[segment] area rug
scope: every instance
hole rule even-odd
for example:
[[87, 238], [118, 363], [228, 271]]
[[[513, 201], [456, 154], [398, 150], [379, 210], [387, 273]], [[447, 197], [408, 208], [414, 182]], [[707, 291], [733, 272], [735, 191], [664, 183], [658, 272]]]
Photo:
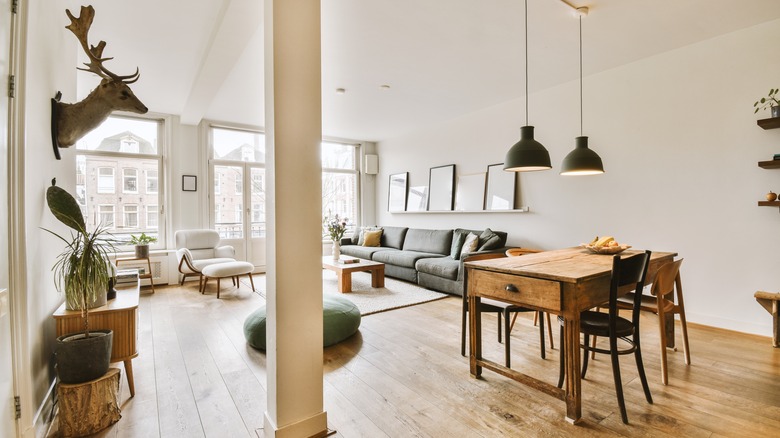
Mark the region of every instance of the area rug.
[[[328, 270], [323, 270], [323, 293], [343, 296], [354, 302], [363, 316], [424, 303], [448, 297], [448, 295], [426, 289], [410, 283], [385, 277], [385, 288], [371, 288], [371, 277], [370, 273], [357, 272], [352, 274], [352, 292], [343, 294], [338, 291], [336, 274]], [[256, 293], [265, 298], [266, 288], [265, 275], [254, 275]], [[242, 278], [241, 281], [244, 285], [249, 286], [248, 278]]]

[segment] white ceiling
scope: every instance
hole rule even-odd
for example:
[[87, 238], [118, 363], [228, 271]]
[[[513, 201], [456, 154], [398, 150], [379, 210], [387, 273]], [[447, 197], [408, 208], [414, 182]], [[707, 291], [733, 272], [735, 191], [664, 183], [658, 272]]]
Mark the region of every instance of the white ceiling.
[[[323, 136], [376, 142], [441, 122], [524, 95], [523, 30], [523, 0], [323, 0], [322, 4]], [[117, 74], [130, 74], [139, 66], [141, 79], [131, 86], [138, 97], [154, 112], [181, 115], [183, 123], [196, 124], [203, 118], [259, 126], [264, 125], [262, 0], [138, 0], [132, 1], [92, 0], [97, 13], [89, 36], [93, 45], [102, 39], [108, 43], [103, 55], [116, 57], [105, 65]], [[589, 16], [583, 19], [584, 67], [585, 76], [723, 34], [780, 18], [780, 0], [570, 0], [573, 5], [590, 7]], [[570, 9], [561, 0], [529, 0], [529, 86], [532, 92], [578, 78], [578, 26]], [[80, 98], [97, 84], [96, 76], [82, 71], [77, 78]], [[80, 3], [67, 0], [64, 4], [76, 14]], [[345, 94], [335, 94], [335, 88], [346, 88]], [[63, 9], [62, 26], [69, 23]], [[388, 91], [379, 88], [383, 83], [392, 86]], [[525, 116], [518, 113], [518, 125]]]

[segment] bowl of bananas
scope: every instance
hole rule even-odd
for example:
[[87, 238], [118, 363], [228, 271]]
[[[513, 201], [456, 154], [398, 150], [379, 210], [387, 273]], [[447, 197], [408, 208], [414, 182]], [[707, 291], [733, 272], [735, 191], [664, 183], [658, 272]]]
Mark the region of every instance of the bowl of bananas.
[[605, 236], [601, 237], [596, 236], [591, 242], [586, 244], [584, 243], [580, 246], [593, 253], [600, 254], [609, 254], [611, 255], [620, 253], [631, 247], [630, 245], [624, 245], [620, 244], [611, 236]]

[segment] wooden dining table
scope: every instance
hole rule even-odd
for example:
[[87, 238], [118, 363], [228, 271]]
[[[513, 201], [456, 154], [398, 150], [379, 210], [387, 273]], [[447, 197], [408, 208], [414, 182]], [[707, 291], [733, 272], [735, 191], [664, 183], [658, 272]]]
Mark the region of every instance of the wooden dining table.
[[[469, 311], [470, 342], [469, 346], [470, 372], [473, 377], [481, 377], [483, 367], [564, 401], [566, 405], [566, 419], [575, 424], [582, 419], [582, 402], [580, 364], [580, 313], [608, 301], [613, 255], [594, 254], [583, 248], [567, 248], [512, 257], [466, 262], [466, 290], [470, 310], [479, 308], [481, 298], [489, 298], [563, 316], [563, 346], [566, 375], [564, 389], [482, 357], [481, 322], [481, 312]], [[673, 252], [653, 252], [650, 260], [647, 279], [652, 279], [660, 266], [672, 261], [677, 254]], [[624, 256], [644, 252], [637, 250], [626, 250], [619, 255]]]

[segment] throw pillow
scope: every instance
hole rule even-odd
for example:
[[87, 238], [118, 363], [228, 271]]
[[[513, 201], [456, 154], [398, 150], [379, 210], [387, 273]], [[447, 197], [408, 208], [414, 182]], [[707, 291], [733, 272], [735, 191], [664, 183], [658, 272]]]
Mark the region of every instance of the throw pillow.
[[463, 258], [467, 254], [473, 252], [477, 250], [478, 239], [477, 235], [473, 233], [469, 233], [465, 240], [460, 254], [460, 258]]
[[468, 235], [468, 231], [457, 229], [454, 230], [452, 242], [451, 247], [451, 251], [450, 256], [455, 260], [459, 260], [461, 251], [467, 235]]
[[366, 231], [370, 231], [381, 230], [382, 228], [374, 226], [375, 227], [362, 227], [357, 234], [358, 234], [358, 239], [356, 243], [356, 244], [360, 246], [364, 246], [364, 235]]
[[479, 242], [478, 246], [480, 251], [487, 250], [495, 249], [499, 247], [501, 241], [500, 236], [494, 233], [490, 228], [486, 228], [479, 236]]
[[368, 247], [379, 247], [383, 230], [379, 229], [380, 230], [364, 231], [364, 239], [363, 246]]

